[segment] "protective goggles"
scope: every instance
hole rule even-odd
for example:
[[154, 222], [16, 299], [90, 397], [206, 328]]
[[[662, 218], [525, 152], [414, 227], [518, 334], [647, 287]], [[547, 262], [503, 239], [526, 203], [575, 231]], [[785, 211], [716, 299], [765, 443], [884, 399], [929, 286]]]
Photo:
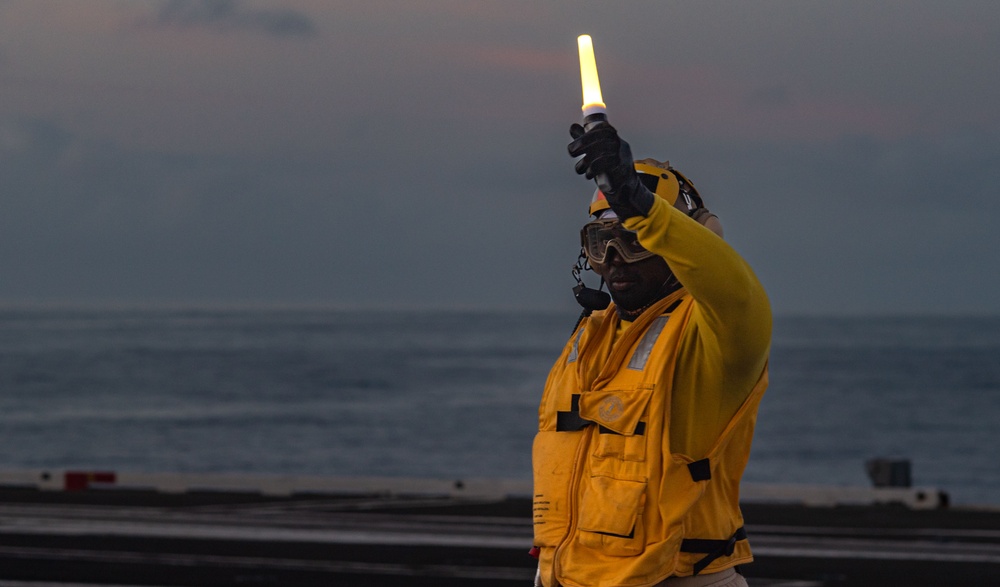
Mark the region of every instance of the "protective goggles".
[[628, 230], [622, 226], [619, 220], [615, 218], [594, 221], [587, 224], [581, 229], [581, 244], [591, 266], [602, 265], [606, 262], [608, 248], [613, 246], [626, 263], [632, 263], [654, 256], [654, 254], [642, 247], [639, 243], [635, 232]]

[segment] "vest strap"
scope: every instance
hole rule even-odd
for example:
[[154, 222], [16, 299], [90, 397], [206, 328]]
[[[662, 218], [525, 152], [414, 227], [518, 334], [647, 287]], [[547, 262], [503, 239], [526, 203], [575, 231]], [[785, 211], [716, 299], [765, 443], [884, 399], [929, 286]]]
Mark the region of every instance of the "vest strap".
[[711, 466], [709, 458], [705, 458], [691, 463], [687, 465], [693, 481], [697, 482], [711, 479]]
[[693, 575], [697, 575], [713, 561], [724, 556], [731, 556], [735, 549], [735, 542], [748, 539], [745, 527], [741, 527], [728, 539], [721, 540], [701, 539], [683, 539], [679, 551], [689, 553], [701, 553], [707, 555], [693, 565]]
[[[556, 432], [575, 432], [581, 430], [595, 423], [580, 416], [579, 411], [580, 394], [573, 394], [571, 397], [571, 409], [568, 411], [557, 411]], [[644, 435], [646, 422], [641, 421], [637, 423], [633, 434], [637, 436]], [[599, 434], [609, 434], [620, 435], [620, 433], [599, 424]]]
[[580, 394], [573, 394], [571, 397], [571, 406], [569, 411], [557, 411], [556, 432], [573, 432], [581, 430], [591, 424], [592, 422], [583, 418], [579, 414], [579, 410]]
[[[646, 423], [643, 421], [639, 421], [636, 425], [633, 435], [638, 436], [642, 436], [644, 435]], [[623, 435], [621, 433], [610, 429], [605, 427], [601, 425], [599, 428], [599, 433], [602, 434]]]

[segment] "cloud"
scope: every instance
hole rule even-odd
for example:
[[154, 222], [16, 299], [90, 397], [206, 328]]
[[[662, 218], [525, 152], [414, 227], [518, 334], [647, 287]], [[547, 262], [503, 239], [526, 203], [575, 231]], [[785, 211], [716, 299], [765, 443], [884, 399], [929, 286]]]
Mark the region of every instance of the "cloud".
[[979, 129], [957, 129], [945, 136], [892, 139], [858, 136], [827, 142], [688, 143], [677, 165], [697, 182], [710, 207], [721, 216], [727, 230], [727, 239], [749, 260], [769, 291], [776, 313], [844, 313], [995, 312], [994, 296], [1000, 277], [994, 252], [1000, 247], [1000, 237], [993, 228], [1000, 213], [1000, 203], [995, 187], [1000, 181], [1000, 133]]
[[235, 279], [250, 296], [268, 298], [284, 285], [311, 279], [316, 252], [349, 246], [329, 230], [326, 220], [333, 217], [329, 195], [330, 173], [321, 168], [289, 168], [267, 161], [133, 150], [111, 142], [88, 139], [46, 120], [0, 120], [0, 202], [6, 212], [0, 220], [0, 261], [8, 275], [0, 289], [0, 298], [44, 299], [81, 297], [118, 298], [221, 297]]
[[[421, 163], [392, 155], [388, 171], [385, 159], [371, 160], [353, 144], [333, 159], [293, 161], [279, 156], [206, 155], [193, 150], [170, 152], [136, 149], [111, 140], [91, 137], [51, 120], [0, 117], [0, 253], [6, 279], [0, 280], [0, 301], [239, 301], [411, 305], [522, 305], [570, 303], [568, 268], [573, 259], [576, 221], [557, 235], [547, 219], [557, 199], [552, 186], [536, 198], [544, 164], [524, 170], [513, 183], [473, 168], [474, 153], [441, 173], [428, 173]], [[526, 275], [553, 275], [554, 292], [496, 282], [496, 274], [511, 275], [515, 267]], [[530, 238], [510, 238], [512, 209], [528, 216], [518, 226], [532, 226]], [[557, 273], [545, 264], [546, 256], [557, 263]]]
[[168, 0], [160, 9], [156, 18], [156, 24], [163, 26], [196, 27], [207, 27], [219, 30], [237, 30], [263, 33], [278, 37], [310, 36], [316, 32], [316, 26], [311, 18], [297, 11], [286, 9], [259, 9], [250, 7], [238, 0]]
[[753, 108], [764, 110], [787, 108], [791, 101], [790, 90], [785, 86], [768, 86], [752, 90], [744, 99], [747, 106]]
[[554, 49], [545, 49], [534, 47], [521, 47], [506, 45], [495, 45], [468, 42], [456, 43], [432, 42], [428, 47], [431, 53], [447, 59], [453, 63], [460, 63], [469, 68], [492, 68], [501, 71], [529, 74], [558, 75], [567, 71], [574, 72], [576, 65], [576, 55], [564, 48]]
[[[771, 293], [776, 312], [996, 311], [996, 266], [1000, 137], [994, 72], [985, 56], [995, 53], [996, 33], [984, 40], [961, 35], [995, 22], [978, 8], [867, 9], [860, 1], [849, 10], [779, 1], [783, 19], [757, 7], [716, 10], [693, 4], [631, 12], [597, 2], [581, 11], [564, 4], [431, 2], [295, 0], [158, 0], [154, 3], [97, 2], [102, 9], [51, 0], [5, 4], [0, 69], [7, 90], [0, 114], [0, 300], [88, 296], [93, 299], [331, 301], [363, 304], [572, 306], [570, 270], [592, 187], [574, 174], [565, 147], [568, 126], [580, 112], [574, 37], [579, 31], [595, 33], [605, 92], [616, 125], [638, 154], [669, 159], [697, 182], [711, 208], [722, 216], [729, 240], [752, 264]], [[932, 26], [942, 12], [955, 12], [946, 36]]]

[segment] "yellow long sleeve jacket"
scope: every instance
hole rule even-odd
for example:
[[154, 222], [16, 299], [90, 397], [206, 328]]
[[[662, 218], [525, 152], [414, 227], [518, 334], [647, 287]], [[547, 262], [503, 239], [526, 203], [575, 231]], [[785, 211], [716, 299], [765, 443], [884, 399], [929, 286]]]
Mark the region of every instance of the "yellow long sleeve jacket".
[[641, 245], [663, 257], [684, 287], [657, 303], [624, 328], [613, 306], [581, 322], [548, 376], [539, 411], [539, 430], [533, 445], [535, 543], [540, 549], [540, 574], [545, 587], [650, 586], [668, 577], [716, 572], [752, 560], [739, 507], [739, 483], [749, 455], [758, 404], [766, 388], [772, 314], [765, 292], [749, 266], [726, 242], [658, 197], [648, 216], [626, 220], [626, 227], [637, 232]]

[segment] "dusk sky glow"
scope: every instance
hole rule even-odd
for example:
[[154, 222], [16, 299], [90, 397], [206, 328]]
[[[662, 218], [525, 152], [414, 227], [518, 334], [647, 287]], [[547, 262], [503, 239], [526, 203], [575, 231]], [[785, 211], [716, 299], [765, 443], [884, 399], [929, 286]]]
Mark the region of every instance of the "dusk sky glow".
[[1000, 313], [1000, 107], [1000, 3], [984, 1], [637, 1], [629, 2], [238, 0], [0, 0], [0, 304], [309, 304], [350, 307], [574, 309], [571, 272], [592, 187], [573, 172], [567, 127], [579, 118], [581, 97], [576, 38], [592, 34], [607, 114], [639, 156], [667, 159], [696, 182], [709, 207], [722, 218], [728, 240], [750, 261], [770, 294], [775, 314], [875, 314]]

